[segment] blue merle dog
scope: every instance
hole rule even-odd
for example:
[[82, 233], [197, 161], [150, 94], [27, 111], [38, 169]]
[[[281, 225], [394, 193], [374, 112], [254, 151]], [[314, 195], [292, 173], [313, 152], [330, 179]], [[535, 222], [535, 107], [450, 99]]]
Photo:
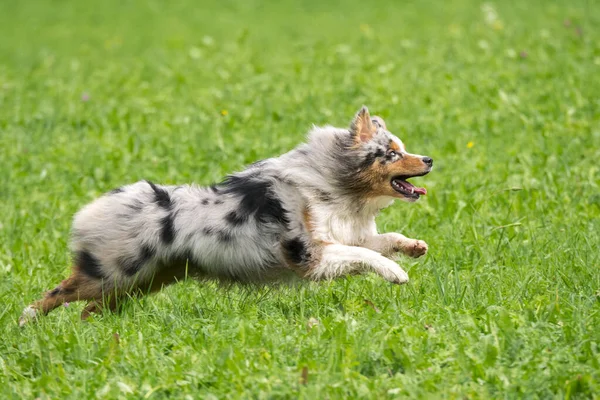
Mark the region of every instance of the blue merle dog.
[[408, 153], [403, 143], [389, 131], [381, 118], [371, 116], [364, 106], [354, 118], [348, 130], [329, 126], [312, 128], [306, 143], [279, 157], [258, 162], [210, 187], [184, 186], [164, 186], [142, 181], [111, 191], [83, 208], [74, 217], [71, 246], [74, 256], [74, 267], [71, 275], [42, 298], [25, 309], [20, 320], [21, 325], [41, 314], [45, 314], [63, 303], [81, 300], [89, 301], [81, 314], [84, 319], [94, 312], [115, 308], [118, 302], [133, 294], [149, 293], [186, 277], [241, 283], [269, 283], [284, 282], [296, 277], [314, 280], [331, 279], [345, 275], [371, 271], [396, 284], [408, 283], [408, 274], [392, 259], [398, 252], [417, 258], [427, 253], [427, 243], [395, 233], [378, 234], [375, 222], [376, 213], [397, 199], [414, 202], [427, 191], [415, 186], [406, 179], [430, 173], [432, 158]]

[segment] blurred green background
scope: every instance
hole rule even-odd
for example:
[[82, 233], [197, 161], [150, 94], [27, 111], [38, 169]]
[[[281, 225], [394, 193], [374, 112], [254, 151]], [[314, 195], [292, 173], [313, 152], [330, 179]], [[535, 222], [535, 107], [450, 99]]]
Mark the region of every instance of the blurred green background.
[[[591, 398], [599, 392], [600, 275], [599, 271], [600, 159], [600, 5], [595, 1], [334, 1], [330, 2], [188, 1], [4, 1], [0, 3], [0, 299], [0, 324], [5, 332], [0, 347], [0, 392], [4, 398], [307, 398], [459, 398]], [[313, 123], [345, 126], [363, 103], [415, 152], [435, 158], [434, 173], [414, 182], [430, 191], [418, 204], [390, 206], [378, 219], [380, 231], [397, 231], [429, 242], [430, 253], [423, 261], [401, 260], [412, 279], [409, 285], [395, 288], [372, 275], [292, 288], [223, 291], [210, 284], [182, 283], [154, 296], [128, 303], [120, 315], [107, 314], [85, 324], [78, 322], [79, 304], [68, 305], [34, 326], [19, 331], [15, 321], [24, 306], [65, 277], [69, 270], [68, 235], [72, 213], [105, 191], [142, 178], [164, 183], [211, 183], [257, 159], [280, 155], [302, 141]]]

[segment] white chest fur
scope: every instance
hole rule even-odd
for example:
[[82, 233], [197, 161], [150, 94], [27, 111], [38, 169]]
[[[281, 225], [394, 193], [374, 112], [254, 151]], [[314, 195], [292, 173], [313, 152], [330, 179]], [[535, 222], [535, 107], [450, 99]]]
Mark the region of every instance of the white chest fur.
[[375, 222], [375, 216], [380, 209], [389, 205], [393, 202], [393, 199], [385, 198], [373, 202], [358, 210], [351, 205], [346, 206], [338, 204], [320, 204], [312, 209], [312, 217], [314, 220], [314, 227], [313, 234], [316, 239], [329, 242], [355, 246], [361, 246], [368, 238], [377, 234], [377, 228]]

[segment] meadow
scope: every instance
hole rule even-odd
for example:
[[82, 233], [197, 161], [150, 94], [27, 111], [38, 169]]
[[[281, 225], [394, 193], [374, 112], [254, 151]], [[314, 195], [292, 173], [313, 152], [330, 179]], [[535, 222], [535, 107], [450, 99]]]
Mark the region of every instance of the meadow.
[[[600, 4], [592, 0], [552, 1], [305, 1], [117, 1], [89, 2], [37, 0], [4, 0], [0, 8], [0, 399], [367, 398], [599, 398], [600, 384]], [[301, 142], [313, 123], [346, 126], [362, 104], [385, 119], [389, 129], [405, 141], [408, 150], [435, 159], [433, 173], [413, 181], [430, 192], [416, 204], [397, 203], [378, 216], [379, 231], [397, 231], [429, 242], [428, 256], [400, 261], [411, 277], [410, 284], [396, 287], [373, 275], [274, 289], [220, 289], [215, 285], [186, 281], [155, 295], [127, 302], [120, 313], [107, 313], [82, 324], [78, 317], [83, 304], [71, 303], [33, 325], [20, 329], [16, 322], [22, 308], [65, 277], [71, 268], [68, 245], [71, 216], [82, 206], [110, 189], [142, 179], [169, 184], [186, 183], [210, 184], [256, 160], [279, 155]]]

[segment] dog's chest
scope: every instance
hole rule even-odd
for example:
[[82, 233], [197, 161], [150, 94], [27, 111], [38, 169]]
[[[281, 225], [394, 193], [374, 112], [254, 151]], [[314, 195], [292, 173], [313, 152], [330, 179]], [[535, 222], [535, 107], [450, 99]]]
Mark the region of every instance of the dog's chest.
[[313, 216], [315, 224], [313, 231], [314, 238], [325, 242], [330, 242], [357, 246], [363, 244], [369, 236], [376, 234], [376, 227], [374, 217], [369, 215], [362, 215], [328, 207], [315, 210]]

